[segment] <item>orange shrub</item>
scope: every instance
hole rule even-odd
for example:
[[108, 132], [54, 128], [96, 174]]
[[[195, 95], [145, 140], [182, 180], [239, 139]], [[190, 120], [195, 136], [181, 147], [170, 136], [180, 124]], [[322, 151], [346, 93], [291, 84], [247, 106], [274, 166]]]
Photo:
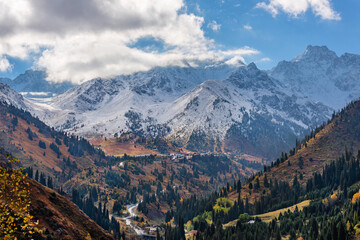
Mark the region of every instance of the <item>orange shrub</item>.
[[354, 194], [352, 198], [352, 202], [353, 204], [357, 202], [356, 201], [360, 198], [360, 189], [358, 192]]

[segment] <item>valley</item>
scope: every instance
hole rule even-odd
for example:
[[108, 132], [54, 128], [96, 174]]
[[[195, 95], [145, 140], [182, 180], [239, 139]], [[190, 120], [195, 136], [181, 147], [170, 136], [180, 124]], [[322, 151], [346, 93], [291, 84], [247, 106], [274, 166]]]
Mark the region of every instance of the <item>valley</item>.
[[257, 0], [251, 1], [229, 0], [206, 1], [202, 0], [74, 0], [0, 0], [0, 240], [355, 240], [360, 238], [360, 1], [322, 0]]
[[[86, 140], [55, 131], [28, 113], [3, 103], [0, 107], [1, 115], [1, 145], [15, 156], [20, 159], [25, 173], [45, 185], [59, 190], [62, 194], [69, 195], [73, 200], [85, 213], [90, 214], [87, 210], [88, 206], [81, 199], [86, 196], [96, 195], [92, 200], [94, 204], [103, 204], [107, 211], [112, 210], [113, 216], [122, 216], [122, 211], [127, 205], [142, 201], [138, 209], [146, 220], [158, 222], [164, 218], [165, 214], [174, 204], [191, 195], [204, 196], [230, 181], [243, 177], [248, 172], [256, 172], [255, 168], [242, 166], [241, 164], [222, 155], [206, 154], [198, 155], [194, 153], [162, 154], [155, 154], [131, 156], [125, 154], [121, 157], [106, 156], [102, 150], [94, 148]], [[131, 234], [131, 229], [124, 227], [123, 231]], [[74, 191], [80, 195], [75, 198]]]

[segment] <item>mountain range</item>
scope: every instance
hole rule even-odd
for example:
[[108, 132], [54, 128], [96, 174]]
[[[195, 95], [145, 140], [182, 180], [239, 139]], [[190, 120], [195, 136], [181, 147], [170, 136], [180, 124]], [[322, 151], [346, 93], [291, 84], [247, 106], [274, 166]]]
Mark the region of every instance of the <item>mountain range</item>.
[[25, 104], [28, 110], [55, 129], [72, 133], [89, 138], [98, 137], [111, 137], [130, 132], [148, 138], [166, 138], [190, 150], [205, 152], [210, 151], [243, 153], [268, 158], [277, 156], [282, 151], [286, 151], [292, 146], [296, 139], [301, 138], [312, 129], [329, 119], [332, 113], [360, 95], [359, 73], [360, 69], [360, 55], [345, 54], [340, 57], [326, 47], [308, 46], [304, 53], [290, 61], [283, 61], [270, 71], [260, 71], [254, 63], [229, 65], [224, 62], [216, 63], [201, 63], [195, 67], [158, 67], [146, 72], [141, 72], [109, 78], [99, 78], [91, 80], [50, 98], [26, 99]]

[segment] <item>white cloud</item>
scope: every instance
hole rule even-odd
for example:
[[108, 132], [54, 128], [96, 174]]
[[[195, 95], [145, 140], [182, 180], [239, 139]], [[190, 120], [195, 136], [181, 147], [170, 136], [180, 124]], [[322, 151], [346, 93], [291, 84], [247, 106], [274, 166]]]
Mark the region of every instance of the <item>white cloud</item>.
[[195, 5], [195, 9], [197, 13], [201, 14], [202, 12], [199, 4], [197, 2]]
[[300, 15], [305, 13], [309, 9], [311, 9], [315, 15], [320, 17], [325, 20], [341, 20], [340, 14], [333, 10], [330, 3], [330, 0], [269, 0], [269, 3], [261, 2], [256, 5], [256, 8], [262, 8], [271, 13], [274, 18], [279, 14], [279, 11], [283, 11], [288, 14], [294, 17], [298, 17]]
[[259, 54], [260, 52], [257, 50], [247, 46], [244, 47], [239, 49], [237, 49], [224, 51], [221, 53], [225, 56], [247, 56]]
[[265, 58], [262, 58], [256, 62], [270, 62], [271, 60], [271, 59], [267, 57], [263, 57]]
[[14, 66], [11, 65], [6, 57], [0, 57], [0, 72], [3, 72], [12, 71], [12, 67]]
[[214, 20], [207, 25], [208, 27], [209, 28], [210, 28], [215, 32], [219, 31], [221, 28], [221, 24], [219, 24]]
[[244, 25], [243, 28], [250, 31], [251, 30], [253, 29], [252, 26], [251, 26], [247, 24], [248, 25]]
[[[191, 63], [200, 60], [224, 60], [236, 57], [241, 58], [249, 54], [255, 54], [256, 50], [251, 51], [247, 48], [242, 48], [237, 51], [223, 51], [219, 49], [213, 40], [205, 37], [202, 29], [205, 19], [188, 12], [183, 0], [106, 0], [78, 0], [74, 1], [62, 0], [0, 0], [0, 56], [9, 56], [22, 59], [27, 59], [35, 54], [39, 56], [35, 63], [37, 67], [46, 69], [50, 80], [57, 81], [69, 80], [78, 83], [97, 77], [104, 77], [150, 69], [155, 66], [180, 65], [186, 61]], [[161, 52], [141, 50], [130, 46], [138, 40], [149, 36], [162, 42], [165, 46], [166, 51]], [[215, 32], [219, 30], [222, 26], [214, 21], [209, 25]], [[3, 62], [3, 69], [9, 69], [7, 58]]]

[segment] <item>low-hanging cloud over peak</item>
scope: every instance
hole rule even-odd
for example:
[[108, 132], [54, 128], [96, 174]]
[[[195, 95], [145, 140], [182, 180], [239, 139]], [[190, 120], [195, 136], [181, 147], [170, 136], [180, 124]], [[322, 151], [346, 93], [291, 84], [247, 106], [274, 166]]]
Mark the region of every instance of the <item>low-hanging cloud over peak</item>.
[[[103, 77], [121, 74], [128, 74], [136, 71], [147, 70], [155, 66], [179, 65], [185, 60], [189, 62], [197, 60], [235, 58], [241, 58], [245, 55], [250, 55], [259, 53], [256, 49], [246, 48], [229, 51], [223, 51], [217, 48], [213, 40], [206, 37], [202, 29], [204, 22], [203, 18], [187, 12], [185, 4], [182, 0], [106, 0], [78, 0], [74, 1], [62, 0], [0, 0], [0, 35], [0, 57], [7, 56], [23, 59], [27, 59], [35, 53], [38, 57], [35, 61], [35, 66], [46, 69], [50, 80], [57, 81], [69, 80], [77, 84], [95, 77]], [[166, 47], [164, 52], [148, 51], [130, 45], [138, 40], [150, 36], [161, 41]]]

